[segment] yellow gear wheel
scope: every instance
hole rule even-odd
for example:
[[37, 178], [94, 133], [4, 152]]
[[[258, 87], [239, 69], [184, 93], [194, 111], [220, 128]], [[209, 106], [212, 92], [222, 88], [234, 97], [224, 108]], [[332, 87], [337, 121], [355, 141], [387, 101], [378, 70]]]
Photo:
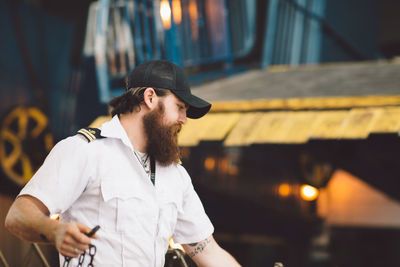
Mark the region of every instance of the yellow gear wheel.
[[0, 164], [6, 176], [19, 185], [23, 186], [30, 180], [34, 173], [42, 163], [54, 144], [53, 137], [48, 126], [48, 119], [45, 114], [35, 107], [28, 107], [18, 106], [8, 113], [3, 120], [0, 131]]

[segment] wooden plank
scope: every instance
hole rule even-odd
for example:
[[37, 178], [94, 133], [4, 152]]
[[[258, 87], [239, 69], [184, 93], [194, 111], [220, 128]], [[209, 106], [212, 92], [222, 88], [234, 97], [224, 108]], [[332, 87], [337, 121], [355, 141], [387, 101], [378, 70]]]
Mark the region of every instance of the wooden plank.
[[242, 114], [240, 118], [229, 134], [225, 140], [224, 145], [227, 146], [244, 146], [249, 145], [247, 141], [247, 140], [249, 136], [254, 130], [254, 126], [259, 120], [263, 113], [259, 112], [254, 112], [250, 113], [246, 113]]
[[178, 142], [180, 146], [196, 146], [199, 142], [203, 140], [214, 141], [218, 141], [223, 140], [231, 129], [232, 129], [239, 119], [241, 115], [240, 113], [220, 113], [216, 114], [209, 114], [202, 118], [194, 120], [188, 120], [186, 124], [179, 135]]
[[250, 144], [276, 143], [281, 143], [285, 142], [286, 135], [290, 129], [291, 124], [289, 119], [291, 112], [267, 112], [262, 115], [260, 119], [254, 127], [254, 129], [248, 138], [247, 143]]
[[395, 133], [400, 131], [400, 107], [385, 107], [387, 108], [383, 108], [377, 109], [377, 113], [378, 115], [376, 119], [371, 127], [370, 132], [373, 133]]
[[217, 114], [209, 114], [207, 118], [207, 121], [209, 125], [208, 129], [210, 129], [206, 132], [205, 132], [201, 139], [204, 140], [209, 140], [216, 141], [223, 140], [231, 129], [233, 128], [240, 118], [241, 114], [239, 113], [219, 113]]
[[370, 132], [371, 127], [375, 118], [376, 118], [378, 114], [377, 110], [371, 109], [352, 109], [344, 121], [342, 126], [342, 130], [341, 137], [347, 139], [362, 139], [367, 138]]
[[348, 114], [348, 111], [323, 111], [317, 113], [316, 120], [315, 124], [310, 135], [310, 138], [319, 139], [338, 139], [341, 137], [342, 127], [341, 127], [344, 120]]
[[178, 137], [178, 142], [180, 146], [197, 146], [200, 141], [201, 136], [203, 131], [207, 131], [207, 119], [206, 121], [207, 116], [206, 116], [199, 119], [193, 120], [195, 119], [188, 119], [186, 125], [184, 125]]
[[285, 143], [306, 143], [309, 139], [316, 121], [317, 112], [313, 111], [307, 111], [305, 112], [293, 112], [290, 117], [291, 127], [285, 138]]
[[395, 95], [381, 96], [373, 95], [371, 96], [356, 96], [326, 97], [300, 98], [276, 99], [263, 99], [251, 100], [229, 101], [219, 101], [213, 102], [211, 112], [243, 111], [256, 111], [267, 110], [286, 109], [290, 110], [311, 109], [349, 109], [355, 107], [372, 107], [395, 106], [400, 106], [400, 95]]

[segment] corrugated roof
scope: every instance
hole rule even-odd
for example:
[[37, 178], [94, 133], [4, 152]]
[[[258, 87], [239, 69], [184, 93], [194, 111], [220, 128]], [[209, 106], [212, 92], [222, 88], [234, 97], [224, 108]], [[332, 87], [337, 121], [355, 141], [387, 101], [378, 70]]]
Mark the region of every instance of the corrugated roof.
[[[305, 143], [312, 139], [365, 139], [372, 133], [400, 133], [400, 60], [336, 64], [311, 65], [292, 67], [272, 67], [266, 70], [255, 70], [193, 88], [193, 93], [214, 103], [209, 115], [197, 120], [188, 120], [179, 137], [179, 143], [183, 146], [196, 146], [202, 141], [223, 141], [225, 146], [247, 146], [252, 144], [269, 143], [296, 144]], [[99, 119], [95, 125], [99, 125], [104, 118]]]
[[267, 69], [258, 69], [245, 72], [241, 74], [193, 87], [192, 91], [197, 95], [212, 102], [229, 101], [255, 100], [262, 99], [276, 99], [280, 102], [290, 99], [295, 102], [297, 98], [334, 97], [343, 98], [339, 101], [346, 101], [345, 97], [373, 95], [400, 95], [400, 59], [391, 60], [360, 62], [320, 64], [310, 65], [288, 66], [272, 66]]

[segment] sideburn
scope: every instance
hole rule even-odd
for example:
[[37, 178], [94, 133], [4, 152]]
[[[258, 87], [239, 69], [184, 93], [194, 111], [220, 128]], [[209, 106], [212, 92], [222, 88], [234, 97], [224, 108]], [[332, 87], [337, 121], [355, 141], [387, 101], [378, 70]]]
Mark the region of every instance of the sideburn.
[[146, 152], [163, 166], [167, 166], [174, 163], [179, 163], [180, 159], [180, 152], [178, 144], [178, 134], [181, 128], [181, 124], [164, 125], [163, 120], [165, 107], [161, 101], [157, 109], [147, 114], [143, 118], [143, 122], [145, 130], [147, 137], [147, 143]]

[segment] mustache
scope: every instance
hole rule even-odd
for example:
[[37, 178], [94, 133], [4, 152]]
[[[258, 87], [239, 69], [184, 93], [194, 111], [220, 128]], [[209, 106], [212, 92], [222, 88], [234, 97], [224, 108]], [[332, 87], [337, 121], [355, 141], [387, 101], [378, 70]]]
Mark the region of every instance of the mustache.
[[173, 125], [172, 124], [171, 130], [172, 128], [172, 131], [175, 135], [179, 134], [182, 129], [182, 124], [178, 123], [177, 123]]

